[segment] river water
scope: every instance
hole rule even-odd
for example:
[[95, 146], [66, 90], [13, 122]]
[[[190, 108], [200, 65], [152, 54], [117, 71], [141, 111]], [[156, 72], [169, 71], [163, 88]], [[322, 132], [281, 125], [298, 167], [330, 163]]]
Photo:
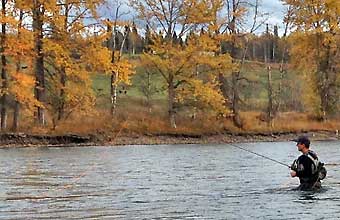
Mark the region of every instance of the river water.
[[[319, 155], [320, 159], [327, 163], [328, 176], [323, 183], [323, 189], [319, 192], [302, 192], [293, 190], [298, 184], [298, 179], [289, 178], [289, 168], [228, 145], [177, 145], [63, 148], [22, 148], [0, 149], [0, 219], [305, 219], [340, 219], [340, 142], [314, 142], [312, 147]], [[293, 142], [277, 142], [275, 143], [250, 143], [238, 145], [249, 150], [262, 154], [287, 164], [291, 163], [299, 154]]]

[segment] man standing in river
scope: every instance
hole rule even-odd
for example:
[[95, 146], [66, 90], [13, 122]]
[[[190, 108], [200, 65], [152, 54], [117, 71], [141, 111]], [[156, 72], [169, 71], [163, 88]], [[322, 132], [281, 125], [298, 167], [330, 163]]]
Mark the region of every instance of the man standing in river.
[[306, 136], [302, 136], [295, 140], [294, 141], [298, 143], [296, 145], [298, 149], [302, 154], [298, 159], [294, 161], [293, 165], [291, 167], [291, 173], [290, 173], [292, 177], [299, 177], [300, 183], [298, 190], [316, 190], [321, 188], [321, 184], [319, 176], [319, 161], [317, 156], [315, 152], [314, 152], [309, 149], [310, 145], [310, 140]]

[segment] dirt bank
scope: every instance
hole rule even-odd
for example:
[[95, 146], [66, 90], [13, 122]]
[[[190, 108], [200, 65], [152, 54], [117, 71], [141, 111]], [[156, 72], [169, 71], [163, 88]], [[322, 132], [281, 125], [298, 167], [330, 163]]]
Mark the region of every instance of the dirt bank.
[[72, 146], [91, 145], [95, 142], [95, 138], [91, 136], [83, 136], [71, 134], [63, 135], [37, 135], [33, 134], [15, 133], [4, 133], [0, 135], [0, 147], [4, 148], [5, 147], [19, 147], [42, 146]]
[[0, 134], [0, 147], [19, 147], [42, 146], [100, 146], [129, 145], [174, 144], [213, 144], [251, 142], [289, 141], [301, 135], [307, 135], [312, 141], [321, 140], [340, 140], [340, 136], [334, 131], [324, 131], [316, 130], [314, 131], [288, 132], [276, 132], [270, 133], [252, 132], [232, 133], [226, 132], [222, 134], [200, 135], [161, 133], [162, 134], [132, 135], [122, 134], [113, 137], [102, 135], [77, 135], [73, 134], [63, 135], [38, 135], [18, 133], [10, 133]]

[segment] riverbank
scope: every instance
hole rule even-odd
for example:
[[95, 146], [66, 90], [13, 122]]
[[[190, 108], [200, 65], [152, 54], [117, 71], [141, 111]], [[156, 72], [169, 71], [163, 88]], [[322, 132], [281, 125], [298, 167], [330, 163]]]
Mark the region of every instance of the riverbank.
[[61, 147], [82, 146], [105, 146], [128, 145], [137, 145], [182, 144], [212, 144], [235, 143], [260, 142], [268, 142], [289, 141], [301, 135], [306, 135], [313, 141], [323, 141], [340, 140], [340, 136], [336, 131], [318, 130], [310, 130], [312, 131], [288, 132], [274, 132], [270, 133], [256, 132], [241, 132], [237, 133], [227, 132], [219, 134], [204, 135], [196, 134], [163, 133], [157, 134], [146, 134], [142, 135], [138, 134], [117, 134], [112, 136], [102, 135], [77, 135], [73, 134], [61, 135], [39, 135], [19, 133], [10, 133], [0, 134], [0, 148], [17, 147], [37, 147], [42, 146], [53, 147], [57, 146]]

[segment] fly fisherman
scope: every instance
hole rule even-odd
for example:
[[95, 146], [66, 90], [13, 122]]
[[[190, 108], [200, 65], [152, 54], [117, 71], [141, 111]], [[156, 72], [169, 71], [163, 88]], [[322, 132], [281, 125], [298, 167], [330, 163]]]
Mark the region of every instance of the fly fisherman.
[[294, 161], [291, 167], [291, 173], [290, 173], [292, 177], [299, 177], [300, 183], [298, 190], [317, 190], [321, 188], [321, 182], [320, 180], [324, 179], [326, 175], [326, 171], [324, 167], [323, 168], [323, 163], [319, 162], [318, 158], [315, 152], [314, 152], [309, 149], [310, 145], [310, 141], [306, 136], [302, 136], [295, 140], [294, 141], [298, 143], [296, 145], [298, 149], [302, 154], [298, 159]]

